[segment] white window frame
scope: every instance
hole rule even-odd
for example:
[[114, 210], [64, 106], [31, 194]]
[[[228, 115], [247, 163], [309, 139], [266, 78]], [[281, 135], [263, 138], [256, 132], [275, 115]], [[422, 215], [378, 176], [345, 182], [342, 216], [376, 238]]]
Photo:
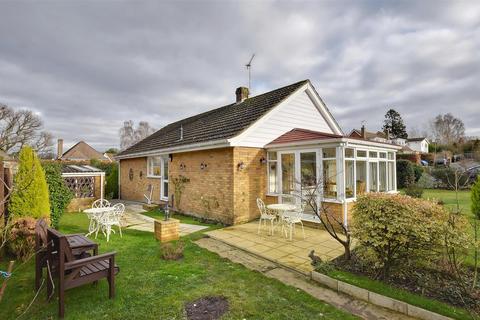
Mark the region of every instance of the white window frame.
[[[169, 187], [169, 182], [168, 175], [165, 179], [164, 174], [164, 168], [165, 164], [169, 167], [169, 159], [168, 155], [156, 155], [154, 156], [149, 156], [147, 159], [147, 178], [158, 179], [160, 180], [160, 200], [164, 201], [168, 201], [169, 197], [168, 192], [168, 186], [167, 188], [167, 196], [164, 196], [165, 186], [164, 188], [164, 183], [166, 183]], [[153, 157], [161, 159], [160, 160], [160, 167], [161, 165], [160, 175], [155, 175], [151, 174], [152, 172], [151, 168], [152, 164]]]
[[[269, 196], [278, 196], [280, 193], [279, 166], [279, 152], [275, 151], [267, 151], [267, 180], [267, 186], [266, 195]], [[272, 192], [270, 189], [270, 163], [276, 163], [276, 192]], [[269, 153], [275, 153], [276, 155], [276, 159], [274, 160], [269, 158]]]

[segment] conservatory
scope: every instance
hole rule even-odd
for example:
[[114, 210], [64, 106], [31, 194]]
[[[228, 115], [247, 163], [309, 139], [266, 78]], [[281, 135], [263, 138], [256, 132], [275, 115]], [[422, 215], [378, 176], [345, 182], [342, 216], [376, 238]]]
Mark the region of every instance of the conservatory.
[[348, 138], [343, 136], [301, 129], [293, 129], [273, 141], [266, 146], [267, 152], [267, 195], [271, 202], [282, 202], [291, 201], [298, 202], [300, 197], [288, 197], [292, 195], [304, 194], [307, 190], [315, 190], [319, 201], [326, 202], [337, 211], [344, 224], [348, 224], [349, 217], [348, 212], [357, 196], [370, 192], [385, 192], [396, 193], [396, 152], [401, 148], [395, 145], [354, 138]]

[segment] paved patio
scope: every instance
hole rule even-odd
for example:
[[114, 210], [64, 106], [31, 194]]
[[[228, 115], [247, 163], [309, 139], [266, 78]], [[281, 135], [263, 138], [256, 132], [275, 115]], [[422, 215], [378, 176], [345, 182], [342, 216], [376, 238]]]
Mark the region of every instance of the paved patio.
[[[154, 232], [154, 219], [141, 213], [147, 212], [142, 208], [142, 203], [125, 201], [117, 201], [125, 204], [125, 213], [124, 217], [122, 221], [122, 225], [128, 229], [131, 229], [149, 232]], [[179, 232], [180, 236], [184, 236], [189, 234], [195, 232], [208, 228], [204, 226], [190, 224], [180, 223], [179, 228]]]
[[206, 233], [210, 237], [274, 262], [296, 270], [303, 273], [308, 273], [313, 270], [310, 259], [308, 255], [312, 250], [324, 260], [331, 260], [343, 254], [344, 253], [343, 246], [331, 237], [325, 230], [305, 227], [305, 240], [303, 239], [301, 227], [297, 226], [296, 232], [292, 241], [286, 239], [277, 227], [273, 236], [269, 235], [267, 229], [262, 229], [259, 236], [257, 233], [258, 221], [252, 222], [212, 231]]

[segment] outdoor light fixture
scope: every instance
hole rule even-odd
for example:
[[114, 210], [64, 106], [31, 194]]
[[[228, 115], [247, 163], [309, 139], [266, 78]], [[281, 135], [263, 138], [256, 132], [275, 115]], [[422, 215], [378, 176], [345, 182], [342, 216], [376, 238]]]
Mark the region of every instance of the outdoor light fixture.
[[243, 170], [245, 167], [245, 165], [243, 161], [242, 161], [238, 163], [237, 166], [238, 170]]
[[203, 162], [200, 164], [200, 169], [203, 170], [207, 168], [207, 164]]
[[186, 166], [184, 163], [181, 163], [180, 166], [180, 170], [183, 170], [181, 171], [185, 170]]
[[169, 220], [169, 209], [168, 202], [165, 206], [164, 211], [165, 215], [164, 219], [165, 221]]
[[266, 158], [264, 157], [263, 156], [260, 160], [261, 165], [262, 164], [266, 164], [267, 162]]
[[173, 160], [173, 154], [169, 154], [169, 156], [168, 156], [171, 163]]

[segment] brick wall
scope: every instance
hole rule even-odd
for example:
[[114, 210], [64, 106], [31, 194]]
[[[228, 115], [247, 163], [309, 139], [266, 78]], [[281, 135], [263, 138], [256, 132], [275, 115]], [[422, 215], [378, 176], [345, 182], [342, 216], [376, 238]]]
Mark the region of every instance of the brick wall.
[[[144, 196], [146, 194], [149, 183], [153, 185], [153, 192], [152, 201], [156, 203], [160, 203], [160, 187], [161, 179], [157, 178], [147, 178], [147, 160], [146, 156], [141, 158], [137, 158], [120, 160], [120, 195], [122, 199], [145, 202], [146, 200]], [[133, 179], [130, 181], [130, 169], [133, 173]]]
[[[266, 153], [264, 149], [257, 148], [235, 147], [233, 151], [234, 177], [234, 224], [250, 221], [256, 219], [259, 215], [259, 211], [256, 202], [257, 196], [265, 201], [267, 165], [261, 162], [261, 159], [266, 159]], [[243, 164], [243, 169], [240, 168], [239, 164]]]
[[[180, 196], [180, 202], [177, 209], [184, 213], [205, 218], [219, 221], [225, 224], [234, 224], [233, 196], [233, 148], [220, 148], [200, 151], [181, 153], [175, 153], [169, 165], [169, 182], [170, 180], [169, 193], [170, 202], [172, 205], [172, 195], [177, 198]], [[174, 179], [181, 175], [189, 179], [189, 182], [184, 184], [184, 189], [181, 195], [175, 193], [175, 186]], [[202, 163], [207, 166], [201, 169]]]

